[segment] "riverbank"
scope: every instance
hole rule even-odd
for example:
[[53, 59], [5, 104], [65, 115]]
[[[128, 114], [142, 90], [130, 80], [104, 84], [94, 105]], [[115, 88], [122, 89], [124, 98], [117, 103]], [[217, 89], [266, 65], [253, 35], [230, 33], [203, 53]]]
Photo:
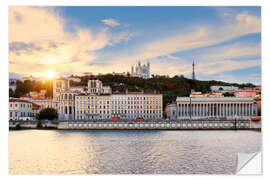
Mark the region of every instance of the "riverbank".
[[260, 122], [255, 122], [248, 120], [196, 120], [139, 120], [133, 121], [135, 120], [95, 120], [97, 121], [91, 120], [68, 120], [64, 121], [59, 121], [58, 124], [54, 123], [43, 123], [42, 127], [38, 127], [36, 122], [16, 122], [10, 123], [9, 130], [30, 129], [51, 129], [74, 130], [78, 129], [83, 130], [252, 130], [261, 131], [261, 126]]

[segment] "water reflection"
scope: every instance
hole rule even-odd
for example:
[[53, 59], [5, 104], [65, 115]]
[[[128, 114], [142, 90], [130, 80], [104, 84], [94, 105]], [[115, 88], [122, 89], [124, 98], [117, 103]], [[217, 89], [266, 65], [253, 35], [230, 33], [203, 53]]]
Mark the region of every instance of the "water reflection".
[[9, 136], [9, 170], [11, 174], [91, 174], [95, 173], [102, 174], [163, 174], [200, 173], [229, 174], [234, 173], [236, 164], [236, 154], [239, 152], [254, 152], [260, 150], [261, 146], [261, 133], [253, 131], [144, 131], [140, 130], [128, 131], [98, 130], [77, 130], [73, 131], [69, 130], [58, 131], [50, 130], [24, 130], [22, 131], [10, 131]]

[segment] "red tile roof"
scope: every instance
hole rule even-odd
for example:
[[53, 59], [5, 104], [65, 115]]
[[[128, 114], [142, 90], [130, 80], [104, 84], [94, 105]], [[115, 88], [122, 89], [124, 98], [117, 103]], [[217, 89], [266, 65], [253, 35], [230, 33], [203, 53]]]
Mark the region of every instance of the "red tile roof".
[[28, 100], [22, 99], [9, 98], [9, 102], [18, 102], [31, 103], [32, 105], [32, 109], [39, 109], [41, 106]]

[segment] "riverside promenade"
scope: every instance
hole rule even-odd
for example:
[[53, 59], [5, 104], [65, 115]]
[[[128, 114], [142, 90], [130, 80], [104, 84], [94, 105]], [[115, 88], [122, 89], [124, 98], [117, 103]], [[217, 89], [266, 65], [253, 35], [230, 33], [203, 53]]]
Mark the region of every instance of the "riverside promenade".
[[84, 129], [102, 130], [106, 129], [111, 130], [248, 130], [252, 129], [250, 120], [95, 120], [97, 121], [91, 120], [67, 120], [65, 121], [59, 121], [58, 129], [71, 129], [73, 130], [78, 129], [82, 130]]

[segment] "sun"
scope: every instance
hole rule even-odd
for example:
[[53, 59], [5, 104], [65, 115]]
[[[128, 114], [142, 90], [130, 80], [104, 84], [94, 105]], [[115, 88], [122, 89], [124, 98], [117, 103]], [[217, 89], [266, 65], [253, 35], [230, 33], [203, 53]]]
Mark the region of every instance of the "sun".
[[46, 74], [45, 75], [48, 79], [52, 79], [55, 78], [55, 72], [52, 70], [48, 70]]

